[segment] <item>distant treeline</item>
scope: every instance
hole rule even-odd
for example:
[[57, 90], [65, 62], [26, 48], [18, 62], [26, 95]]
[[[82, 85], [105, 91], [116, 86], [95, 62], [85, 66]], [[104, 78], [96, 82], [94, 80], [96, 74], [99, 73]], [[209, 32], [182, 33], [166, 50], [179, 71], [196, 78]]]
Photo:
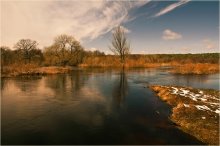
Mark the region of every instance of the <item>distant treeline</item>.
[[[5, 46], [1, 46], [1, 67], [8, 66], [18, 64], [18, 65], [25, 64], [34, 64], [38, 66], [74, 66], [97, 67], [117, 67], [122, 65], [122, 63], [119, 55], [107, 55], [103, 52], [97, 51], [99, 50], [93, 51], [86, 51], [79, 41], [75, 40], [74, 36], [64, 35], [60, 35], [55, 38], [53, 44], [44, 48], [42, 50], [38, 48], [38, 44], [36, 41], [28, 39], [22, 39], [17, 42], [14, 46], [14, 50], [10, 49], [11, 48]], [[175, 64], [202, 63], [219, 64], [219, 53], [206, 53], [204, 54], [156, 54], [152, 55], [136, 54], [126, 54], [125, 61], [124, 65], [128, 67], [146, 67], [150, 64]]]
[[14, 50], [6, 46], [1, 46], [0, 51], [1, 49], [1, 66], [8, 66], [16, 64], [35, 64], [41, 66], [76, 66], [82, 63], [85, 57], [96, 56], [105, 55], [104, 53], [97, 50], [95, 51], [87, 51], [81, 46], [80, 42], [76, 40], [73, 36], [63, 35], [59, 35], [54, 39], [54, 43], [51, 45], [46, 47], [42, 50], [38, 48], [38, 44], [36, 41], [28, 39], [22, 39], [17, 42], [14, 46]]
[[[22, 50], [17, 49], [15, 50], [11, 50], [10, 48], [6, 47], [1, 47], [1, 65], [4, 66], [10, 65], [13, 64], [36, 64], [42, 66], [63, 66], [63, 62], [55, 53], [55, 52], [48, 50], [33, 49], [29, 51], [29, 52], [25, 54]], [[65, 65], [76, 66], [82, 62], [84, 58], [92, 56], [101, 56], [105, 55], [104, 52], [101, 52], [97, 50], [95, 51], [89, 51], [81, 50], [73, 53], [77, 53], [77, 55], [73, 57], [68, 61], [67, 61]], [[28, 53], [28, 58], [27, 56]]]
[[[26, 54], [21, 49], [12, 50], [7, 47], [1, 47], [1, 66], [7, 66], [13, 64], [28, 64], [26, 63], [36, 64], [40, 66], [64, 66], [62, 65], [77, 66], [79, 65], [84, 66], [98, 67], [105, 66], [120, 66], [121, 62], [119, 56], [113, 55], [107, 55], [103, 52], [97, 51], [99, 50], [93, 51], [86, 51], [83, 49], [73, 51], [74, 55], [71, 56], [71, 53], [66, 50], [65, 55], [59, 54], [53, 50], [53, 47], [47, 47], [43, 50], [37, 49], [32, 49]], [[206, 53], [204, 54], [151, 54], [147, 55], [141, 54], [131, 54], [126, 57], [126, 66], [140, 67], [146, 64], [151, 63], [180, 63], [184, 64], [191, 63], [205, 63], [218, 64], [219, 62], [220, 53]]]
[[[172, 65], [189, 64], [194, 63], [192, 64], [199, 63], [219, 64], [219, 61], [220, 53], [206, 53], [204, 54], [151, 54], [147, 55], [141, 54], [131, 54], [126, 57], [126, 61], [125, 66], [128, 67], [151, 67], [165, 65]], [[81, 65], [81, 66], [96, 67], [108, 67], [121, 66], [120, 60], [118, 56], [112, 55], [104, 55], [100, 56], [86, 57]]]
[[146, 62], [164, 63], [171, 62], [175, 61], [181, 63], [219, 63], [220, 53], [206, 53], [202, 54], [160, 54], [138, 55], [139, 54], [135, 55], [135, 54], [130, 57], [134, 59], [144, 57]]

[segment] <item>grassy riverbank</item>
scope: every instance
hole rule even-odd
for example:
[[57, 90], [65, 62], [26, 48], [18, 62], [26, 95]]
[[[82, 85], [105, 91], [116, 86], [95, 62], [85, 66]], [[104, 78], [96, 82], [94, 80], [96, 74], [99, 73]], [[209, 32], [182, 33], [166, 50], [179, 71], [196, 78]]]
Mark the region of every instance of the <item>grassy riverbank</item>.
[[173, 66], [173, 70], [170, 72], [177, 74], [210, 74], [219, 73], [219, 64], [202, 63], [189, 63], [187, 64], [175, 64], [177, 65]]
[[71, 71], [72, 69], [73, 68], [68, 66], [66, 67], [60, 67], [54, 66], [44, 67], [40, 67], [34, 64], [22, 64], [24, 65], [12, 64], [14, 65], [7, 66], [2, 68], [1, 75], [1, 77], [12, 77], [16, 76], [31, 75], [37, 75], [52, 74], [67, 73]]
[[[210, 74], [219, 73], [219, 64], [211, 64], [207, 63], [201, 64], [203, 63], [195, 64], [190, 63], [192, 64], [166, 63], [147, 63], [143, 65], [130, 65], [126, 63], [124, 66], [126, 68], [133, 68], [137, 67], [142, 68], [155, 68], [167, 66], [172, 67], [172, 69], [168, 71], [175, 74]], [[50, 74], [67, 73], [72, 70], [72, 66], [61, 67], [63, 66], [55, 66], [41, 67], [37, 65], [31, 64], [21, 64], [23, 65], [16, 64], [12, 64], [14, 65], [4, 66], [1, 69], [1, 77], [10, 77], [24, 75], [31, 75]], [[121, 68], [123, 65], [119, 62], [117, 66], [111, 65], [107, 65], [109, 66], [104, 65], [98, 66], [100, 65], [88, 65], [82, 64], [78, 66], [80, 67], [87, 68], [91, 67], [108, 68]]]
[[95, 56], [90, 56], [85, 58], [81, 64], [78, 65], [81, 67], [121, 67], [124, 65], [124, 67], [129, 68], [134, 68], [141, 67], [145, 68], [160, 67], [167, 66], [172, 67], [171, 73], [180, 74], [208, 74], [219, 73], [219, 54], [217, 53], [207, 53], [205, 54], [162, 54], [142, 55], [138, 55], [132, 54], [128, 56], [127, 57], [124, 64], [122, 64], [119, 57], [113, 55]]
[[[119, 56], [111, 55], [88, 55], [84, 57], [80, 63], [74, 66], [89, 68], [87, 67], [114, 68], [120, 68], [124, 66], [126, 68], [151, 68], [168, 66], [173, 68], [169, 71], [172, 73], [179, 74], [208, 74], [219, 73], [219, 53], [207, 53], [205, 54], [153, 54], [151, 55], [131, 54], [127, 56], [124, 64], [121, 63]], [[65, 73], [70, 71], [72, 67], [64, 67], [54, 62], [49, 65], [46, 58], [40, 63], [32, 62], [28, 64], [22, 62], [19, 64], [18, 62], [9, 64], [2, 63], [1, 68], [1, 76], [3, 77], [7, 76], [8, 77], [12, 76], [27, 75], [44, 74], [48, 74]]]
[[219, 144], [219, 120], [220, 108], [219, 104], [220, 98], [220, 92], [216, 90], [206, 89], [195, 89], [187, 87], [171, 86], [164, 86], [154, 85], [149, 87], [155, 91], [160, 98], [167, 103], [172, 106], [172, 114], [169, 118], [178, 125], [179, 125], [181, 129], [185, 132], [190, 134], [190, 135], [194, 136], [206, 144], [217, 145]]

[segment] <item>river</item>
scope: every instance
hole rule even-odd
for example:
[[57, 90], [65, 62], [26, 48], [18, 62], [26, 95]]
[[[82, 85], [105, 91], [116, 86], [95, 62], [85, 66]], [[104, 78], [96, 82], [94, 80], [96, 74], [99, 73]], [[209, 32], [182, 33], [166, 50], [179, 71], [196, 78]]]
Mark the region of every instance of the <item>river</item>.
[[175, 75], [168, 72], [166, 68], [158, 69], [133, 69], [124, 71], [117, 69], [76, 69], [68, 74], [25, 77], [1, 78], [1, 138], [2, 144], [28, 144], [32, 145], [37, 144], [109, 144], [203, 144], [203, 143], [178, 129], [175, 124], [170, 121], [168, 117], [171, 111], [170, 107], [159, 99], [154, 92], [150, 90], [147, 86], [152, 84], [189, 86], [199, 88], [204, 88], [219, 89], [219, 74], [209, 75]]

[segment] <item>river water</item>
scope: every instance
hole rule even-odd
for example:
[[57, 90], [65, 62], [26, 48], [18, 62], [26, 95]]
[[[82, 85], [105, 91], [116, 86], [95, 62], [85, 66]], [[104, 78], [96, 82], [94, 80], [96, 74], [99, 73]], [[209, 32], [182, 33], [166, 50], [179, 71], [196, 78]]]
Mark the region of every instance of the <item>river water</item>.
[[168, 117], [171, 111], [170, 107], [159, 99], [147, 86], [152, 84], [169, 85], [177, 85], [190, 86], [198, 88], [206, 88], [219, 89], [219, 74], [209, 75], [176, 75], [168, 73], [165, 67], [160, 69], [133, 69], [124, 71], [117, 69], [76, 69], [72, 72], [68, 74], [26, 77], [4, 78], [1, 79], [1, 140], [2, 144], [91, 144], [204, 144], [196, 139], [178, 129], [175, 124], [170, 121]]

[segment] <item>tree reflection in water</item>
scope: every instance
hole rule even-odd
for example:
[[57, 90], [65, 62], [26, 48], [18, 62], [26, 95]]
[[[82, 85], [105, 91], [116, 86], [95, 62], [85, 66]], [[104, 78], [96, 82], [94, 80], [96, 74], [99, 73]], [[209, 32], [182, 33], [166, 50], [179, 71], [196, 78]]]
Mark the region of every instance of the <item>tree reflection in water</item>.
[[80, 92], [80, 90], [84, 85], [86, 81], [87, 81], [89, 77], [83, 74], [83, 72], [77, 70], [69, 74], [63, 74], [59, 75], [49, 76], [45, 79], [47, 79], [46, 83], [47, 87], [48, 87], [54, 90], [57, 99], [59, 99], [63, 100], [69, 98], [77, 98], [78, 92]]
[[119, 78], [119, 82], [116, 83], [114, 88], [113, 89], [113, 99], [117, 106], [117, 107], [121, 107], [122, 106], [126, 96], [128, 92], [128, 86], [126, 74], [124, 68], [123, 68], [120, 73]]

